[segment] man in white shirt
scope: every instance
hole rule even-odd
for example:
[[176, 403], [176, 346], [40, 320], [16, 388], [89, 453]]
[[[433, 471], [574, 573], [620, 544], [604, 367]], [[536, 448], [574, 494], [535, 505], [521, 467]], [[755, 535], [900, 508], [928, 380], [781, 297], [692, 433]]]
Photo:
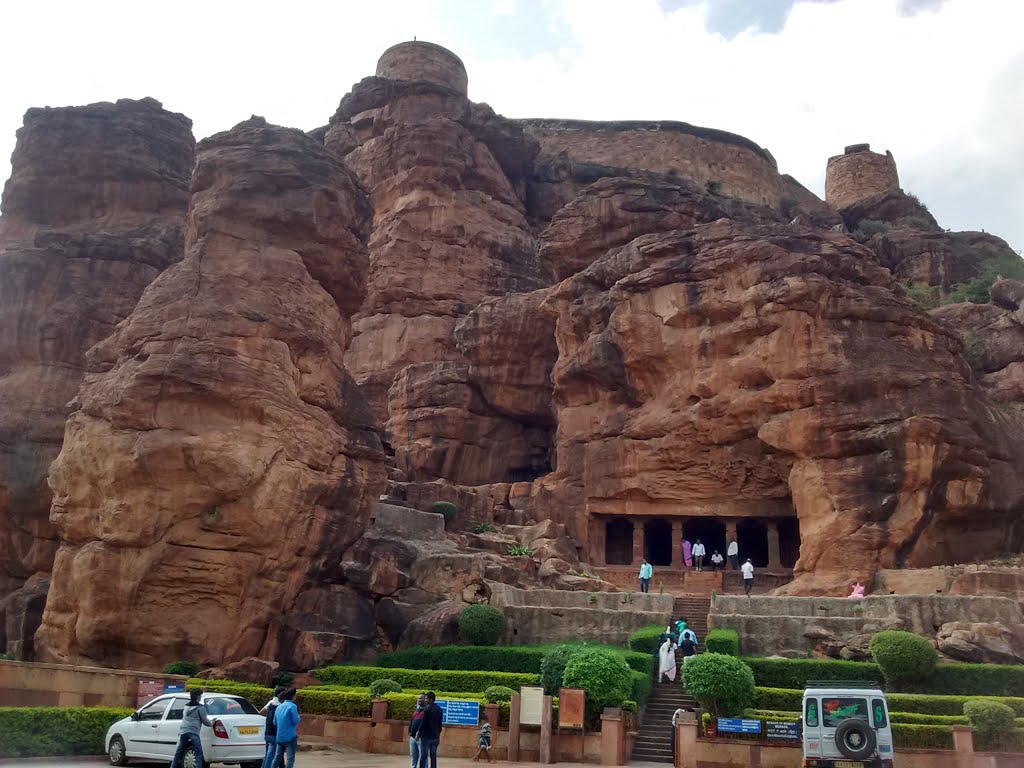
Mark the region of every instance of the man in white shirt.
[[711, 562], [714, 570], [718, 570], [723, 568], [724, 564], [724, 558], [718, 550], [715, 550], [711, 557]]
[[731, 570], [737, 570], [739, 566], [738, 559], [738, 545], [734, 536], [728, 543], [727, 550], [727, 554]]
[[743, 575], [744, 591], [745, 595], [749, 596], [753, 584], [754, 576], [754, 568], [750, 558], [747, 558], [743, 565], [741, 567], [742, 577]]
[[697, 539], [692, 548], [692, 555], [694, 559], [695, 567], [697, 571], [701, 571], [706, 550], [700, 539]]
[[672, 733], [671, 740], [672, 746], [673, 762], [675, 762], [676, 746], [676, 730], [679, 722], [685, 718], [686, 710], [681, 707], [676, 709], [672, 716], [671, 723], [672, 721]]

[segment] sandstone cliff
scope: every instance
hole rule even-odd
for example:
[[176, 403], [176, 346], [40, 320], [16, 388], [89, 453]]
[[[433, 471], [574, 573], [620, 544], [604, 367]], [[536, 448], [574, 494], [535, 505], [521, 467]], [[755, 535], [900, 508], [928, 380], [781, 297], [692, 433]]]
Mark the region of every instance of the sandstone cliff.
[[[302, 133], [253, 119], [200, 144], [187, 222], [186, 257], [151, 284], [130, 316], [88, 355], [89, 371], [67, 423], [64, 446], [49, 475], [54, 497], [51, 518], [62, 536], [38, 643], [45, 659], [149, 667], [180, 657], [216, 663], [262, 653], [292, 666], [310, 642], [304, 635], [325, 631], [312, 621], [341, 553], [361, 534], [383, 485], [382, 453], [370, 413], [342, 363], [350, 314], [360, 303], [367, 267], [365, 246], [370, 209], [356, 181], [340, 162]], [[332, 644], [318, 636], [316, 646], [340, 653], [347, 638], [340, 627]]]
[[56, 532], [49, 522], [50, 492], [45, 482], [49, 466], [61, 448], [68, 402], [75, 396], [83, 375], [85, 351], [102, 339], [131, 311], [143, 290], [164, 268], [182, 258], [184, 218], [195, 151], [190, 119], [165, 111], [153, 98], [58, 109], [29, 109], [12, 158], [13, 173], [4, 190], [0, 223], [0, 424], [0, 640], [12, 654], [30, 657], [58, 541]]

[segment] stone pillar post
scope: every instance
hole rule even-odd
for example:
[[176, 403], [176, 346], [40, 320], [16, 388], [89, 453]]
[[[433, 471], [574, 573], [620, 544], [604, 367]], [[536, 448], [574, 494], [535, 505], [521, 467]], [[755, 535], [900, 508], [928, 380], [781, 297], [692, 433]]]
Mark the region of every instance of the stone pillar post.
[[682, 559], [682, 550], [681, 546], [683, 533], [683, 522], [680, 518], [672, 521], [672, 550], [671, 563], [678, 569], [683, 569], [685, 564]]
[[589, 556], [590, 562], [596, 566], [606, 566], [606, 522], [603, 518], [594, 516], [590, 522], [589, 551]]
[[492, 732], [496, 735], [499, 726], [500, 712], [500, 705], [495, 703], [490, 704], [485, 704], [484, 709], [484, 716], [486, 720], [491, 726]]
[[601, 717], [601, 764], [619, 766], [624, 764], [625, 752], [625, 724], [621, 709], [606, 708]]
[[541, 726], [538, 762], [542, 764], [549, 764], [553, 762], [552, 757], [552, 716], [553, 696], [544, 695], [542, 701]]
[[371, 704], [371, 723], [382, 723], [387, 720], [389, 702], [384, 699], [374, 699]]
[[778, 522], [773, 520], [767, 523], [768, 562], [768, 569], [781, 569], [781, 559], [780, 542], [778, 526]]
[[675, 768], [697, 768], [697, 757], [696, 753], [698, 729], [698, 720], [683, 720], [678, 722], [676, 733]]
[[644, 536], [643, 525], [643, 520], [637, 518], [632, 519], [633, 527], [633, 565], [638, 567], [644, 558], [643, 543]]
[[508, 762], [518, 762], [519, 758], [520, 720], [520, 712], [521, 694], [516, 693], [512, 695], [510, 703], [510, 719], [508, 733]]
[[969, 726], [958, 725], [951, 726], [953, 736], [954, 748], [959, 757], [963, 755], [973, 755], [974, 751], [973, 734], [973, 728]]

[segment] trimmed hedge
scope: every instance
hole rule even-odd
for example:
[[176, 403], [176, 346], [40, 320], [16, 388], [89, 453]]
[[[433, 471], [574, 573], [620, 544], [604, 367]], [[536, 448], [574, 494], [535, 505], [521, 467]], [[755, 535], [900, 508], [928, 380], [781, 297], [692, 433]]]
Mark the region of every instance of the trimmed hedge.
[[650, 655], [656, 652], [660, 646], [659, 639], [661, 635], [665, 632], [665, 627], [658, 625], [649, 625], [631, 634], [628, 639], [627, 643], [631, 651]]
[[599, 713], [604, 707], [621, 707], [624, 701], [630, 698], [633, 690], [633, 683], [626, 674], [635, 675], [640, 674], [631, 671], [623, 658], [619, 655], [596, 649], [587, 649], [575, 654], [569, 658], [564, 670], [563, 685], [568, 688], [581, 688], [585, 690], [585, 711], [592, 716]]
[[717, 628], [710, 630], [705, 639], [705, 651], [710, 652], [734, 656], [740, 656], [740, 640], [738, 632], [731, 629]]
[[631, 699], [641, 705], [646, 703], [652, 691], [652, 678], [650, 675], [635, 671], [631, 671], [632, 685]]
[[887, 683], [893, 687], [899, 687], [906, 690], [915, 683], [926, 680], [933, 672], [938, 662], [938, 652], [931, 642], [924, 637], [915, 633], [897, 630], [884, 630], [873, 635], [869, 646], [872, 656], [882, 671]]
[[[1013, 696], [1024, 697], [1024, 665], [969, 664], [963, 663], [939, 663], [928, 678], [909, 686], [913, 693], [944, 695]], [[882, 682], [884, 678], [878, 665], [872, 662], [816, 659], [775, 659], [744, 657], [744, 661], [750, 665], [759, 686], [790, 689], [803, 688], [808, 680], [850, 680]]]
[[[417, 646], [405, 650], [379, 653], [377, 664], [381, 667], [414, 670], [457, 670], [518, 672], [539, 674], [543, 657], [552, 651], [555, 646]], [[620, 648], [586, 644], [588, 648], [601, 648], [621, 655], [632, 669], [652, 676], [654, 669], [654, 661], [651, 654], [629, 651]]]
[[1024, 729], [1017, 729], [1008, 733], [974, 734], [975, 751], [1024, 753]]
[[328, 666], [315, 671], [315, 677], [323, 683], [366, 687], [376, 679], [385, 677], [395, 681], [405, 689], [430, 690], [447, 690], [471, 692], [482, 692], [491, 686], [500, 685], [517, 689], [522, 685], [533, 686], [538, 685], [537, 674], [488, 671], [440, 670], [421, 670], [364, 666]]
[[[356, 692], [336, 691], [313, 688], [304, 688], [297, 691], [295, 701], [301, 712], [309, 714], [347, 716], [345, 717], [370, 717], [372, 708], [372, 698], [368, 692]], [[385, 698], [395, 695], [410, 695], [408, 694], [386, 694]], [[412, 695], [415, 703], [416, 695]]]
[[187, 690], [198, 688], [208, 692], [217, 692], [241, 696], [247, 699], [258, 707], [261, 707], [273, 697], [273, 689], [268, 687], [256, 684], [226, 680], [209, 680], [198, 678], [190, 678], [186, 685]]
[[470, 644], [481, 646], [495, 646], [506, 626], [506, 619], [502, 611], [496, 607], [484, 604], [473, 604], [464, 608], [459, 617], [459, 630], [462, 637]]
[[893, 736], [894, 748], [899, 749], [915, 748], [920, 749], [935, 749], [950, 750], [954, 749], [952, 731], [949, 725], [904, 724], [892, 722], [891, 727]]
[[1015, 711], [1002, 702], [992, 700], [968, 701], [964, 706], [964, 713], [969, 719], [970, 723], [978, 733], [988, 734], [999, 733], [1010, 733], [1014, 730]]
[[[1018, 717], [1024, 717], [1024, 698], [1017, 697], [965, 696], [939, 696], [916, 694], [886, 694], [889, 707], [892, 712], [959, 716], [963, 714], [963, 706], [966, 702], [974, 700], [994, 700], [1005, 704], [1013, 709]], [[758, 687], [755, 690], [754, 708], [759, 709], [779, 711], [801, 711], [803, 689], [789, 689]]]
[[131, 709], [103, 707], [0, 707], [0, 758], [104, 754], [105, 750], [104, 740], [110, 725], [132, 713]]

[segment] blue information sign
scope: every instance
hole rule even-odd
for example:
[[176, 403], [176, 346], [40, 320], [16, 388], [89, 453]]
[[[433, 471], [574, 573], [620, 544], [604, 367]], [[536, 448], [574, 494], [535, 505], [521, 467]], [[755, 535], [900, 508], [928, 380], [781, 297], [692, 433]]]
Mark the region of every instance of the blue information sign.
[[439, 700], [435, 701], [443, 712], [443, 724], [448, 725], [465, 725], [474, 726], [478, 725], [480, 716], [480, 703], [475, 701], [453, 700]]
[[724, 718], [717, 718], [718, 733], [761, 734], [761, 721], [754, 719]]
[[766, 729], [765, 734], [767, 739], [773, 739], [793, 741], [799, 741], [801, 738], [801, 722], [794, 722], [768, 721], [766, 724]]
[[183, 693], [185, 690], [185, 684], [176, 682], [165, 681], [163, 687], [163, 693]]

